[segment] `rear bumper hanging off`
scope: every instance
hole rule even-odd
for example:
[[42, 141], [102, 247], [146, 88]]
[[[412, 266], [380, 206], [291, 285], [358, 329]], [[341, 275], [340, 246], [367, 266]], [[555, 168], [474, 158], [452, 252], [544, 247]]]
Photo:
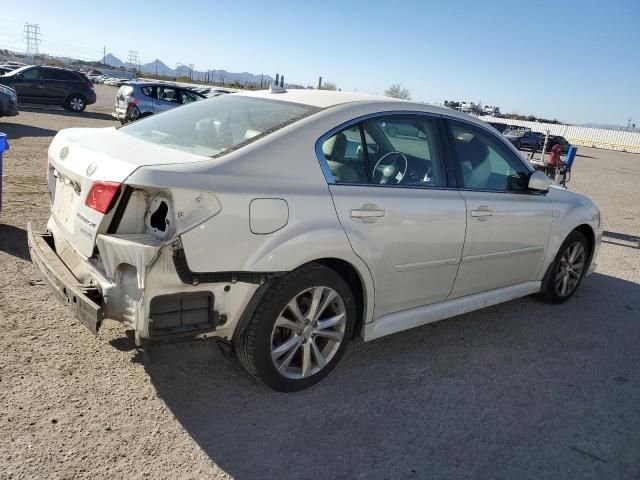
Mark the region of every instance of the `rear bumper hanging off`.
[[96, 334], [99, 329], [104, 318], [104, 313], [100, 304], [101, 294], [97, 286], [81, 284], [57, 255], [54, 249], [53, 237], [51, 233], [44, 233], [34, 232], [30, 222], [27, 227], [28, 233], [28, 242], [31, 259], [41, 272], [43, 277], [57, 298], [71, 310], [74, 314], [92, 333]]

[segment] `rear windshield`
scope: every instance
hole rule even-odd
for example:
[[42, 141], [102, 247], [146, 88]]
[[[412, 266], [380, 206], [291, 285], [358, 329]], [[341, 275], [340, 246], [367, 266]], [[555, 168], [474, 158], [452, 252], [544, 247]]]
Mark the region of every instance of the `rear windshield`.
[[134, 87], [133, 86], [123, 85], [125, 86], [121, 86], [119, 90], [119, 94], [122, 96], [129, 96], [133, 95], [134, 91]]
[[225, 95], [197, 102], [171, 110], [163, 114], [149, 117], [120, 128], [121, 132], [149, 142], [199, 155], [218, 156], [249, 142], [253, 139], [270, 133], [317, 111], [314, 107], [286, 102], [234, 95]]

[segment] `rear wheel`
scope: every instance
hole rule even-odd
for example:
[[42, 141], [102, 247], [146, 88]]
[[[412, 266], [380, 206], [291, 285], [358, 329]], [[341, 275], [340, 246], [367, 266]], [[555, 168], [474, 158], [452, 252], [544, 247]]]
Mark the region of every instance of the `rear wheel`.
[[333, 370], [344, 353], [352, 335], [355, 322], [355, 306], [352, 292], [343, 278], [334, 271], [320, 265], [311, 264], [292, 272], [278, 281], [267, 293], [235, 346], [240, 362], [249, 373], [275, 390], [286, 392], [301, 390], [320, 381]]
[[79, 113], [85, 110], [86, 106], [86, 100], [83, 95], [77, 94], [71, 94], [68, 99], [65, 106], [68, 110]]
[[587, 271], [589, 254], [589, 245], [584, 235], [577, 231], [573, 231], [563, 243], [554, 261], [549, 268], [545, 276], [539, 297], [545, 301], [556, 304], [562, 303], [572, 297], [578, 288]]

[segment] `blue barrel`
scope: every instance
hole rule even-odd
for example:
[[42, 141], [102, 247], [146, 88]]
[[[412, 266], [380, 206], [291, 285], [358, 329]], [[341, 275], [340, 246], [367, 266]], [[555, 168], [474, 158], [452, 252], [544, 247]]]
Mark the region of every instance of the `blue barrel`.
[[6, 134], [0, 132], [0, 211], [2, 208], [2, 186], [3, 164], [3, 153], [9, 149], [9, 145], [8, 140]]
[[568, 150], [565, 162], [568, 170], [571, 170], [577, 151], [576, 147], [571, 145]]

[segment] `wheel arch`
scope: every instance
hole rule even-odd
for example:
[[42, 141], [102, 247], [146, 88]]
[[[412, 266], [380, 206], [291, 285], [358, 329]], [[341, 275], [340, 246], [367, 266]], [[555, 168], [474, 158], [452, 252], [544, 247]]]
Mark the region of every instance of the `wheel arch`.
[[360, 336], [364, 324], [366, 320], [367, 306], [367, 292], [364, 281], [355, 267], [350, 263], [342, 259], [336, 258], [321, 258], [309, 263], [320, 264], [336, 272], [345, 280], [352, 290], [356, 304], [356, 322], [354, 329], [353, 338]]
[[[370, 272], [362, 272], [352, 263], [344, 259], [335, 257], [324, 257], [308, 261], [291, 270], [292, 271], [314, 263], [321, 265], [332, 270], [341, 276], [351, 288], [356, 301], [356, 324], [354, 328], [353, 338], [361, 335], [363, 325], [372, 319], [373, 311], [373, 304], [374, 296], [372, 279], [365, 277]], [[234, 330], [232, 344], [235, 345], [250, 321], [261, 300], [277, 279], [271, 279], [258, 288], [245, 308]]]
[[582, 224], [578, 226], [572, 231], [577, 231], [584, 235], [587, 240], [589, 249], [587, 265], [586, 266], [587, 270], [590, 268], [593, 258], [595, 250], [596, 237], [595, 233], [593, 229], [590, 225], [586, 224]]

